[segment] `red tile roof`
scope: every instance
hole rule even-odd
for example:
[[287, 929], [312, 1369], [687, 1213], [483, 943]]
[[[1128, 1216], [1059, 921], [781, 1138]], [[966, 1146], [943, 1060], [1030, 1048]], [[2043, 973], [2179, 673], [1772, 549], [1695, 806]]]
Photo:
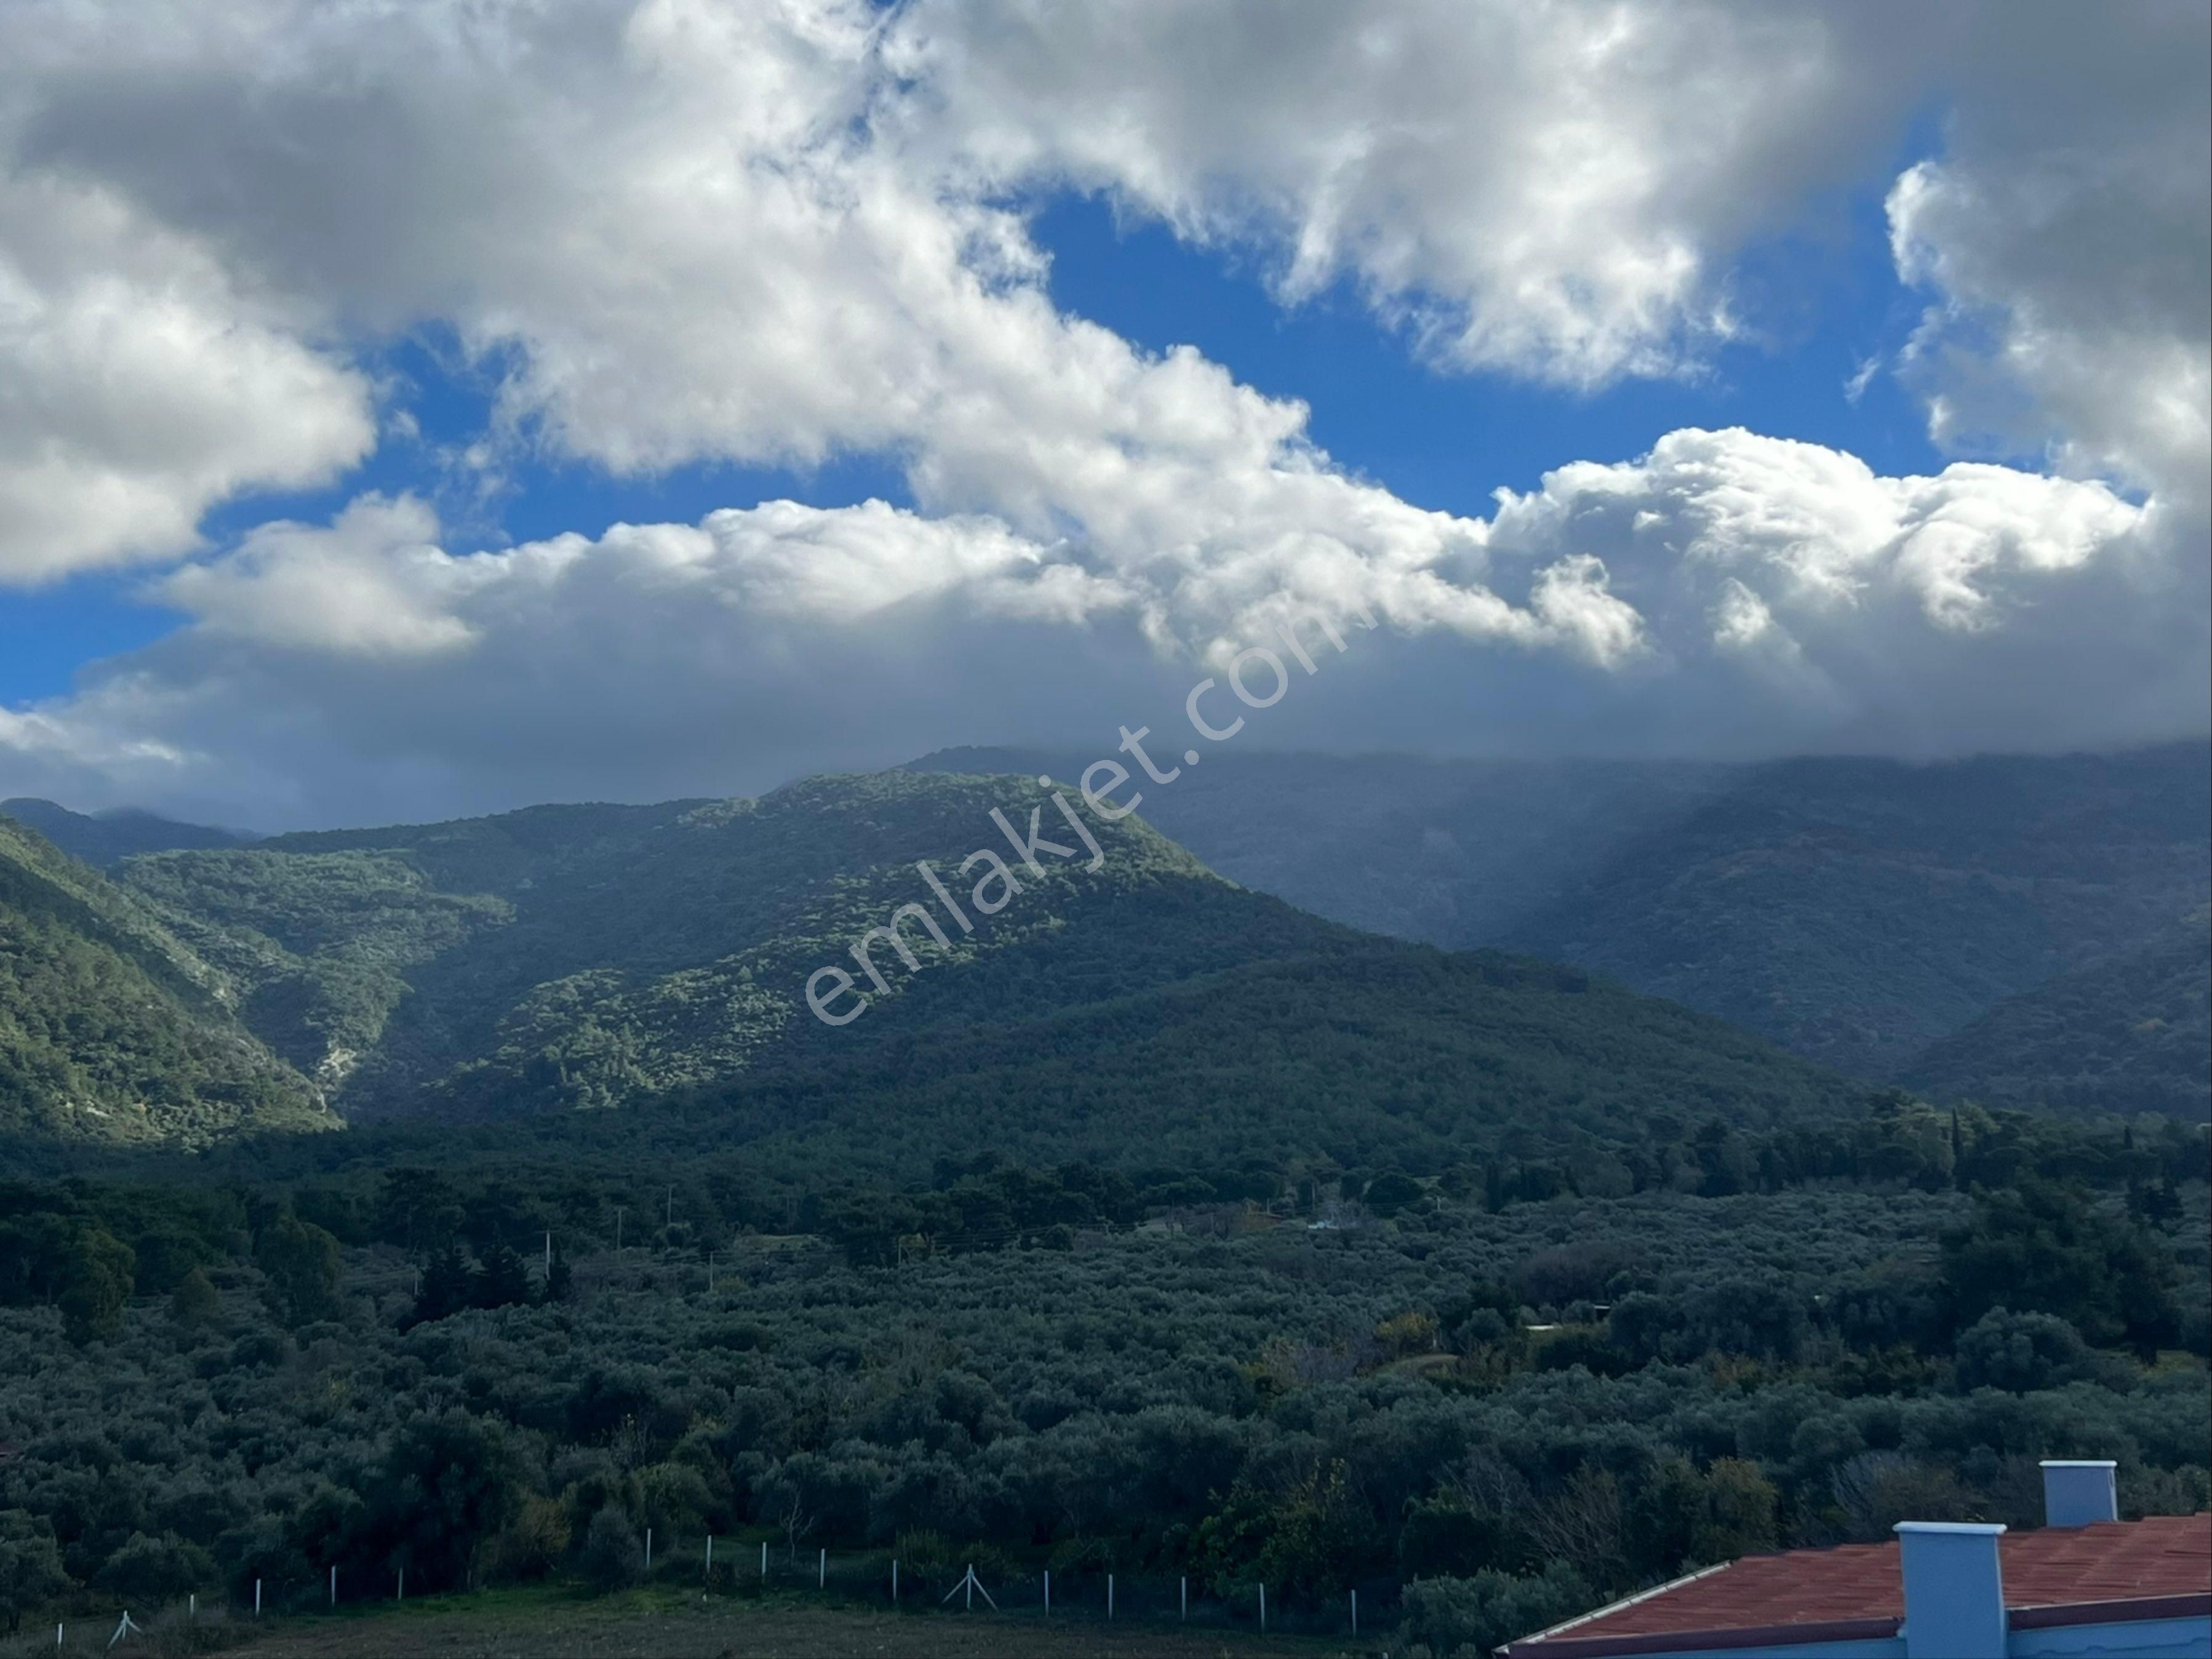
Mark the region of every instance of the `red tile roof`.
[[[1894, 1540], [1752, 1557], [1686, 1578], [1544, 1635], [1508, 1644], [1510, 1659], [1598, 1659], [1598, 1656], [1666, 1652], [1670, 1647], [1732, 1645], [1714, 1637], [1734, 1634], [1736, 1644], [1847, 1639], [1893, 1634], [1904, 1613], [1898, 1543]], [[2094, 1611], [2086, 1604], [2141, 1603], [2152, 1598], [2212, 1597], [2212, 1514], [2005, 1534], [1998, 1541], [2006, 1603], [2010, 1609], [2075, 1607], [2111, 1621], [2212, 1610], [2212, 1601], [2193, 1607], [2109, 1605]], [[2022, 1623], [2072, 1622], [2063, 1615], [2046, 1614]]]

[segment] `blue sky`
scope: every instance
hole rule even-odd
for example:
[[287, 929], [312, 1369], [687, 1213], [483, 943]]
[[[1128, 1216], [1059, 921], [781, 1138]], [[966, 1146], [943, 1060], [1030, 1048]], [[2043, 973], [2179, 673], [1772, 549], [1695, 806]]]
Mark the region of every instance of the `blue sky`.
[[[1528, 490], [1565, 458], [1628, 459], [1677, 427], [1739, 425], [1847, 449], [1890, 473], [1938, 471], [1946, 459], [1928, 439], [1924, 414], [1889, 374], [1877, 374], [1854, 402], [1844, 388], [1868, 357], [1892, 355], [1910, 333], [1923, 301], [1899, 283], [1889, 258], [1878, 189], [1839, 205], [1820, 243], [1800, 237], [1754, 250], [1742, 276], [1746, 287], [1786, 301], [1760, 316], [1770, 333], [1723, 347], [1696, 379], [1632, 380], [1590, 393], [1424, 365], [1406, 333], [1379, 320], [1348, 283], [1287, 307], [1270, 296], [1255, 257], [1184, 245], [1158, 222], [1129, 222], [1101, 197], [1066, 192], [1033, 216], [1035, 236], [1051, 258], [1054, 302], [1156, 352], [1191, 343], [1261, 392], [1310, 404], [1312, 436], [1340, 463], [1416, 503], [1471, 515], [1487, 513], [1496, 488]], [[883, 456], [848, 455], [812, 470], [705, 464], [625, 478], [587, 463], [535, 457], [513, 462], [502, 488], [482, 500], [440, 458], [482, 439], [491, 422], [491, 370], [471, 366], [449, 333], [441, 330], [373, 354], [418, 431], [388, 434], [368, 462], [323, 489], [238, 497], [207, 516], [204, 533], [217, 546], [270, 518], [325, 519], [361, 490], [424, 494], [447, 505], [458, 542], [488, 547], [628, 522], [694, 521], [711, 510], [786, 497], [823, 507], [912, 499], [898, 466]], [[0, 607], [0, 701], [16, 703], [65, 692], [81, 665], [145, 645], [180, 624], [179, 613], [144, 597], [143, 574], [97, 574], [8, 597]]]

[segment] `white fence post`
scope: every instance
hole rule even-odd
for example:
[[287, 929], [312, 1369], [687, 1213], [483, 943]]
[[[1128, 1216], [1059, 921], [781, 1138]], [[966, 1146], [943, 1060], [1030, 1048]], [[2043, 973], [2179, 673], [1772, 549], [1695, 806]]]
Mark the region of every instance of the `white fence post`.
[[899, 1567], [897, 1560], [895, 1557], [890, 1563], [891, 1589], [891, 1598], [896, 1605], [899, 1596]]
[[1107, 1617], [1110, 1622], [1114, 1617], [1115, 1605], [1115, 1576], [1109, 1573], [1107, 1577]]
[[1351, 1633], [1357, 1637], [1358, 1627], [1358, 1611], [1357, 1589], [1350, 1590], [1351, 1626]]
[[1264, 1634], [1267, 1620], [1267, 1608], [1264, 1583], [1259, 1586], [1259, 1626], [1261, 1632]]
[[262, 1615], [262, 1591], [263, 1581], [257, 1577], [254, 1590], [254, 1616], [258, 1619]]
[[1043, 1576], [1043, 1604], [1045, 1615], [1048, 1616], [1051, 1609], [1050, 1575], [1048, 1570], [1045, 1570]]
[[820, 1550], [818, 1561], [817, 1589], [826, 1589], [826, 1546]]
[[329, 1569], [329, 1601], [331, 1607], [335, 1607], [337, 1595], [337, 1567], [334, 1565]]
[[646, 1571], [649, 1573], [652, 1563], [653, 1530], [650, 1527], [645, 1530], [644, 1543], [644, 1563]]

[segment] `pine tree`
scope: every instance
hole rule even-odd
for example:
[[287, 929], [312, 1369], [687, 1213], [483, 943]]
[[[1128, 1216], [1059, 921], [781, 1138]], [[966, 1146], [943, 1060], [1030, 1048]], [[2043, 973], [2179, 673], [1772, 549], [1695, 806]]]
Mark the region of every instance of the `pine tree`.
[[557, 1240], [553, 1242], [543, 1291], [543, 1299], [549, 1303], [567, 1302], [573, 1291], [573, 1269]]
[[341, 1254], [337, 1239], [324, 1229], [301, 1221], [288, 1209], [261, 1231], [255, 1242], [255, 1260], [265, 1275], [276, 1309], [284, 1323], [291, 1327], [337, 1317], [342, 1306], [338, 1294]]
[[135, 1252], [97, 1225], [86, 1227], [72, 1243], [67, 1257], [66, 1279], [59, 1300], [67, 1339], [78, 1346], [119, 1334], [136, 1273]]
[[471, 1304], [477, 1308], [490, 1309], [527, 1302], [530, 1290], [526, 1267], [519, 1254], [505, 1243], [495, 1243], [486, 1251], [482, 1266], [472, 1277]]
[[468, 1261], [458, 1243], [450, 1241], [428, 1261], [422, 1271], [414, 1314], [415, 1322], [428, 1322], [441, 1320], [471, 1305], [474, 1279]]
[[221, 1312], [221, 1296], [203, 1267], [194, 1267], [179, 1281], [172, 1295], [169, 1311], [172, 1321], [179, 1326], [192, 1329], [212, 1322]]

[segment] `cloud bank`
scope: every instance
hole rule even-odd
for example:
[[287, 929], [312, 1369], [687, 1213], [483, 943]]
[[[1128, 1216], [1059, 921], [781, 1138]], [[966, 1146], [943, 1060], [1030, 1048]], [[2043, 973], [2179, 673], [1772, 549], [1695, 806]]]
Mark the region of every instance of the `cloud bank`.
[[[1340, 708], [1316, 707], [1286, 740], [1754, 752], [1855, 745], [1913, 753], [2121, 742], [2202, 732], [2207, 716], [2205, 21], [2187, 9], [1905, 10], [1640, 6], [914, 3], [348, 5], [270, 0], [143, 10], [33, 0], [10, 24], [24, 44], [0, 87], [0, 583], [166, 558], [150, 590], [189, 619], [171, 639], [88, 672], [75, 696], [0, 714], [0, 784], [92, 804], [128, 798], [262, 823], [416, 815], [563, 795], [720, 793], [965, 739], [1082, 738], [1255, 634], [1282, 596], [1370, 607], [1389, 624]], [[1730, 287], [1744, 250], [1815, 219], [1835, 192], [1887, 181], [1893, 258], [1926, 308], [1895, 362], [1946, 444], [1995, 443], [2021, 461], [1887, 479], [1844, 453], [1742, 430], [1656, 434], [1645, 456], [1572, 459], [1484, 519], [1432, 512], [1343, 470], [1310, 441], [1304, 405], [1261, 395], [1188, 348], [1155, 356], [1052, 304], [1024, 206], [1072, 187], [1265, 265], [1285, 305], [1346, 280], [1437, 368], [1583, 387], [1702, 369], [1717, 343], [1758, 328]], [[693, 525], [624, 526], [487, 552], [453, 550], [420, 501], [365, 495], [322, 525], [271, 521], [217, 549], [198, 547], [200, 515], [239, 492], [340, 477], [391, 420], [366, 354], [423, 325], [448, 328], [498, 386], [492, 446], [647, 476], [695, 460], [807, 464], [854, 452], [896, 458], [915, 506], [738, 506]], [[1942, 148], [1888, 177], [1909, 119], [1940, 96]]]

